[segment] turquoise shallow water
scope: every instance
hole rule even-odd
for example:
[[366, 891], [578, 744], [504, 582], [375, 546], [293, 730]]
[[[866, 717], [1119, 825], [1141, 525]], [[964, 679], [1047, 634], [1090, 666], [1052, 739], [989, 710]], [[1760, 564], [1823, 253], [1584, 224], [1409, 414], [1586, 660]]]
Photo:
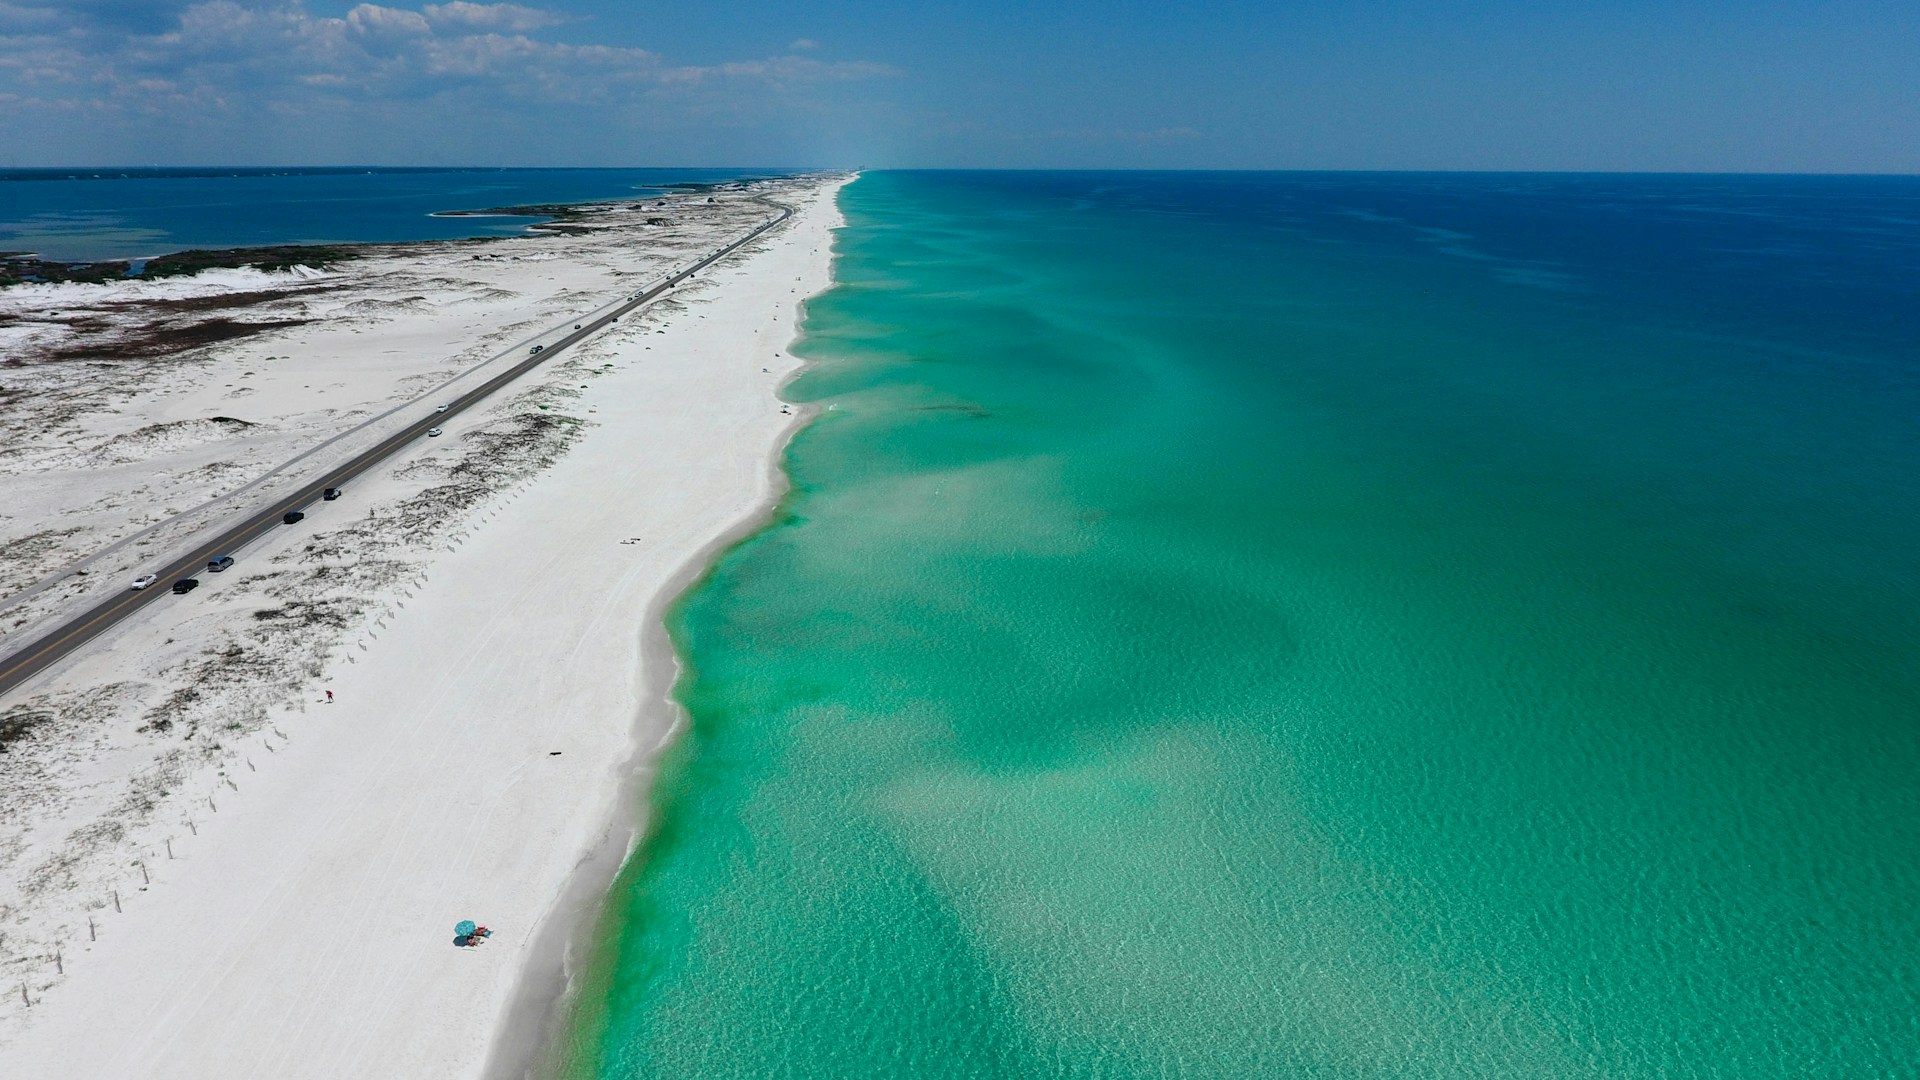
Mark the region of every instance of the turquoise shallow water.
[[674, 615], [694, 724], [655, 792], [656, 832], [616, 885], [601, 956], [577, 1005], [561, 1071], [577, 1077], [1876, 1077], [1920, 1075], [1920, 435], [1920, 181], [1860, 179], [877, 173], [846, 189], [836, 288], [810, 306], [796, 398], [833, 406], [790, 450], [795, 490], [777, 524], [730, 553]]

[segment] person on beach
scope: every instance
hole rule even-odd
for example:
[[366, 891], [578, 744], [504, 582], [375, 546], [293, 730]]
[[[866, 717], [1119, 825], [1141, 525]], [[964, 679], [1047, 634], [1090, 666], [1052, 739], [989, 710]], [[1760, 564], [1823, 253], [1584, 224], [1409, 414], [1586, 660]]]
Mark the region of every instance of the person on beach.
[[325, 692], [327, 703], [332, 703], [334, 699], [333, 693], [330, 689]]

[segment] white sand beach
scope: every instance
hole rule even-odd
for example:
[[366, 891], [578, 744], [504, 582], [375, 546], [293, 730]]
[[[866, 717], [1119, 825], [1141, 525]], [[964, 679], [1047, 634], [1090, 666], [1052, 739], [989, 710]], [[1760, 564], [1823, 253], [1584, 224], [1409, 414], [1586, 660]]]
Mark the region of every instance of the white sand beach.
[[[569, 934], [631, 841], [650, 760], [680, 720], [666, 696], [676, 670], [658, 623], [666, 606], [723, 544], [760, 522], [780, 491], [777, 456], [801, 418], [776, 392], [799, 364], [787, 351], [805, 298], [827, 287], [838, 179], [804, 180], [761, 191], [797, 209], [789, 223], [466, 413], [291, 526], [240, 552], [238, 565], [187, 596], [164, 597], [0, 703], [0, 725], [14, 725], [0, 756], [0, 1076], [11, 1078], [476, 1077], [525, 1061]], [[41, 568], [101, 548], [153, 523], [139, 506], [185, 511], [196, 498], [245, 488], [283, 461], [465, 371], [508, 357], [744, 232], [771, 212], [745, 192], [612, 218], [607, 228], [464, 245], [418, 245], [300, 276], [229, 270], [151, 287], [175, 298], [326, 285], [331, 291], [273, 298], [305, 322], [205, 347], [192, 367], [96, 401], [82, 397], [66, 433], [14, 432], [0, 454], [7, 537], [41, 536]], [[62, 585], [8, 620], [22, 634], [139, 569], [137, 543], [94, 584]], [[468, 918], [495, 931], [481, 948], [455, 948], [453, 926]], [[65, 288], [22, 303], [110, 304]], [[9, 594], [34, 582], [33, 566], [5, 566]]]

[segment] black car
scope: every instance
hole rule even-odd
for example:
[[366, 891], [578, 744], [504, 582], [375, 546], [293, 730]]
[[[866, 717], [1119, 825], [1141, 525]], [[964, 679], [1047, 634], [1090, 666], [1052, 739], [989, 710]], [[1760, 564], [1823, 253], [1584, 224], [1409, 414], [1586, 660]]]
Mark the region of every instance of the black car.
[[283, 516], [283, 523], [290, 525], [295, 524], [304, 519], [304, 513], [296, 510], [287, 512]]
[[223, 555], [210, 560], [207, 564], [207, 572], [220, 572], [234, 565], [235, 559], [229, 555]]
[[330, 487], [323, 490], [323, 500], [328, 501], [332, 501], [338, 499], [342, 494], [341, 489], [334, 487]]
[[189, 592], [198, 587], [199, 583], [197, 579], [191, 578], [186, 578], [175, 581], [172, 586], [172, 592], [175, 594], [184, 594]]

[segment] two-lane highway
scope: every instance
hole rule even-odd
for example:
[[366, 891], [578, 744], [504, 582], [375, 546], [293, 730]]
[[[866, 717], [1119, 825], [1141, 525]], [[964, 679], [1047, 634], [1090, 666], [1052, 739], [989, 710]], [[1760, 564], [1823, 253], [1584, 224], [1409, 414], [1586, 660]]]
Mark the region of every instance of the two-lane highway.
[[143, 606], [171, 595], [171, 582], [204, 571], [207, 562], [218, 555], [231, 554], [275, 528], [283, 527], [283, 516], [291, 510], [301, 510], [318, 501], [326, 488], [345, 486], [348, 481], [379, 464], [435, 427], [624, 315], [648, 303], [701, 270], [726, 257], [790, 218], [793, 208], [761, 198], [762, 202], [779, 210], [777, 216], [691, 266], [565, 335], [469, 392], [449, 400], [445, 412], [432, 412], [301, 488], [259, 508], [224, 533], [153, 571], [160, 578], [146, 590], [120, 592], [36, 639], [0, 662], [0, 695], [14, 689]]

